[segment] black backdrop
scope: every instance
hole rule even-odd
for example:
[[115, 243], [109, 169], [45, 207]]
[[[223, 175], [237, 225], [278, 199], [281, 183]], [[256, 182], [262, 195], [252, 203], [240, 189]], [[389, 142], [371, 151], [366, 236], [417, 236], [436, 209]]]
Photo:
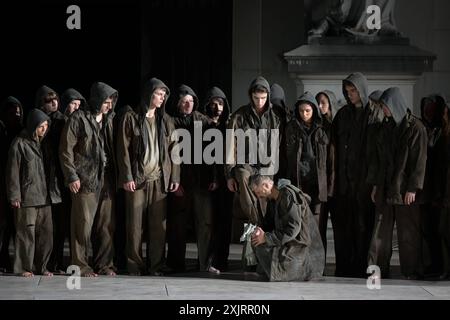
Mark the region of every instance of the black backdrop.
[[[149, 75], [158, 77], [167, 83], [172, 90], [183, 82], [193, 87], [201, 99], [209, 86], [216, 85], [222, 87], [227, 94], [231, 95], [232, 0], [162, 0], [139, 1], [135, 0], [105, 1], [44, 1], [28, 2], [20, 1], [0, 5], [0, 75], [2, 79], [0, 89], [0, 100], [11, 94], [20, 99], [27, 109], [34, 107], [34, 95], [39, 86], [46, 84], [60, 93], [69, 87], [75, 87], [88, 99], [90, 84], [95, 81], [104, 81], [119, 90], [119, 106], [126, 104], [136, 105], [139, 98], [139, 85], [142, 78]], [[67, 15], [66, 10], [72, 3], [81, 7], [81, 30], [68, 30], [66, 26]]]
[[162, 0], [145, 2], [142, 12], [143, 30], [142, 57], [143, 74], [148, 73], [158, 75], [168, 84], [170, 88], [175, 89], [179, 84], [184, 83], [192, 87], [201, 100], [209, 88], [214, 85], [222, 88], [231, 100], [231, 70], [232, 42], [232, 0]]

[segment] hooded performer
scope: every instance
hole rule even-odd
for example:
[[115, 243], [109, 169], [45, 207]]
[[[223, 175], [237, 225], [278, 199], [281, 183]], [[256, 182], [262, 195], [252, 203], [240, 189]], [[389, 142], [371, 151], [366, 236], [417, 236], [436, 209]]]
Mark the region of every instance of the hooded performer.
[[368, 122], [371, 114], [369, 104], [367, 79], [360, 73], [355, 73], [348, 76], [343, 82], [343, 94], [347, 101], [347, 105], [343, 106], [337, 113], [333, 121], [331, 131], [332, 148], [334, 153], [334, 166], [335, 178], [333, 194], [335, 198], [335, 208], [332, 212], [336, 257], [336, 276], [361, 277], [366, 277], [367, 261], [367, 254], [373, 227], [374, 207], [370, 200], [371, 187], [366, 183], [367, 167], [367, 160], [366, 151]]
[[[307, 92], [300, 96], [295, 104], [293, 112], [293, 119], [288, 124], [286, 129], [288, 178], [300, 189], [311, 197], [311, 210], [320, 226], [320, 221], [327, 221], [321, 215], [329, 214], [323, 210], [323, 203], [327, 202], [328, 195], [327, 176], [327, 155], [329, 140], [323, 127], [319, 109], [316, 104], [314, 96], [311, 93]], [[321, 225], [322, 237], [322, 242], [326, 242], [326, 227]]]
[[[72, 264], [80, 267], [82, 276], [94, 277], [99, 274], [115, 276], [115, 269], [113, 262], [113, 240], [114, 222], [113, 217], [116, 183], [116, 164], [113, 143], [113, 124], [114, 110], [118, 97], [118, 91], [103, 82], [96, 82], [91, 87], [89, 108], [73, 113], [66, 123], [61, 137], [60, 150], [60, 159], [66, 183], [71, 191], [72, 202], [71, 219], [71, 236]], [[93, 267], [89, 265], [88, 249], [91, 238], [93, 243]]]
[[253, 233], [251, 239], [260, 268], [270, 281], [293, 281], [297, 280], [304, 281], [323, 276], [325, 257], [318, 229], [313, 217], [309, 208], [309, 196], [304, 193], [285, 179], [281, 179], [275, 187], [273, 180], [266, 176], [256, 176], [251, 177], [250, 185], [258, 198], [264, 198], [268, 200], [267, 217], [273, 220], [268, 223], [273, 228], [257, 227]]
[[[148, 274], [153, 275], [162, 275], [164, 260], [166, 234], [167, 193], [176, 191], [179, 185], [180, 177], [179, 166], [172, 161], [170, 155], [177, 142], [171, 138], [175, 129], [172, 118], [165, 112], [166, 102], [170, 94], [169, 88], [160, 80], [156, 78], [152, 78], [145, 81], [141, 89], [141, 100], [139, 106], [134, 110], [128, 110], [120, 121], [118, 133], [117, 148], [119, 175], [119, 186], [125, 190], [126, 213], [126, 247], [127, 267], [129, 274], [134, 275]], [[147, 265], [144, 261], [141, 252], [142, 244], [142, 232], [147, 228]], [[143, 226], [142, 221], [146, 221], [147, 225]]]
[[[189, 148], [191, 157], [190, 162], [181, 164], [180, 185], [178, 189], [170, 198], [170, 209], [168, 217], [168, 242], [167, 265], [176, 272], [185, 271], [185, 257], [187, 237], [187, 229], [190, 218], [194, 221], [198, 251], [199, 271], [209, 271], [209, 258], [212, 250], [213, 204], [212, 192], [219, 188], [215, 165], [207, 165], [202, 157], [198, 161], [195, 147], [200, 141], [194, 141], [199, 123], [203, 132], [213, 126], [210, 118], [199, 112], [199, 100], [193, 89], [183, 84], [178, 87], [174, 97], [172, 113], [176, 129], [189, 133], [191, 144], [185, 144], [184, 138], [180, 145], [186, 146], [183, 150], [183, 155]], [[205, 145], [199, 150], [203, 155]]]
[[382, 277], [389, 277], [389, 265], [392, 252], [392, 232], [395, 221], [397, 226], [401, 272], [407, 279], [415, 279], [422, 278], [424, 274], [422, 256], [422, 246], [420, 208], [416, 200], [417, 195], [423, 187], [427, 154], [427, 135], [425, 127], [419, 119], [412, 115], [399, 88], [395, 87], [385, 90], [380, 99], [385, 117], [382, 129], [376, 142], [377, 154], [372, 160], [376, 163], [370, 167], [374, 169], [368, 176], [368, 182], [374, 186], [372, 192], [372, 199], [376, 204], [376, 223], [369, 253], [369, 263], [380, 266]]
[[49, 260], [53, 244], [51, 206], [51, 197], [48, 186], [44, 166], [44, 161], [41, 143], [47, 133], [50, 123], [49, 117], [43, 112], [37, 109], [32, 109], [28, 115], [25, 129], [13, 141], [9, 151], [6, 180], [8, 201], [15, 210], [14, 216], [16, 229], [15, 246], [14, 273], [27, 277], [32, 277], [35, 273], [48, 276], [53, 276], [47, 269], [47, 264]]

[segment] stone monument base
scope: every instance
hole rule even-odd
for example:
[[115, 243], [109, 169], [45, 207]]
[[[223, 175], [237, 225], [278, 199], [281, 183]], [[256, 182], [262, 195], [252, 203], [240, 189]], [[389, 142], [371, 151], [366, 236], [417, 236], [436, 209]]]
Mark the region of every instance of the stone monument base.
[[[400, 40], [404, 38], [391, 38], [387, 43], [386, 39], [373, 37], [374, 44], [349, 44], [350, 38], [321, 38], [322, 44], [307, 44], [285, 53], [284, 56], [288, 63], [288, 71], [291, 77], [295, 80], [298, 96], [306, 91], [310, 91], [314, 94], [325, 89], [334, 91], [338, 99], [343, 99], [342, 88], [342, 80], [352, 73], [361, 72], [369, 79], [369, 92], [376, 90], [384, 90], [389, 87], [395, 86], [399, 87], [412, 109], [414, 105], [414, 85], [423, 72], [429, 72], [433, 70], [433, 62], [436, 58], [435, 54], [410, 45], [403, 44], [406, 40]], [[393, 45], [395, 39], [400, 41]]]

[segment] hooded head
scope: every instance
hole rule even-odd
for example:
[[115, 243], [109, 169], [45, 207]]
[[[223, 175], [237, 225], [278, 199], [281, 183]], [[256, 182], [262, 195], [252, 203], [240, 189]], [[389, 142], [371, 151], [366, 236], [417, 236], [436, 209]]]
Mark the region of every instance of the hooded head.
[[258, 110], [267, 110], [271, 106], [270, 97], [270, 86], [267, 80], [263, 77], [259, 76], [251, 82], [248, 92], [252, 107]]
[[224, 92], [220, 88], [216, 87], [213, 87], [207, 92], [205, 102], [200, 108], [199, 111], [204, 114], [211, 118], [219, 117], [219, 119], [223, 119], [227, 120], [230, 114], [230, 109], [228, 101], [226, 96]]
[[30, 111], [27, 117], [26, 122], [26, 129], [28, 136], [32, 139], [40, 142], [47, 133], [50, 126], [50, 118], [41, 110], [35, 108]]
[[[156, 111], [161, 114], [165, 112], [165, 106], [170, 95], [170, 91], [168, 87], [164, 82], [157, 78], [153, 77], [145, 81], [144, 82], [141, 88], [140, 106], [139, 107], [138, 114], [145, 115], [148, 111], [152, 103], [153, 95], [157, 89], [164, 89], [165, 91], [164, 99]], [[162, 99], [162, 92], [159, 97], [154, 97]]]
[[361, 73], [357, 72], [348, 76], [343, 82], [343, 94], [348, 104], [352, 105], [357, 106], [359, 100], [361, 101], [362, 107], [366, 106], [368, 102], [368, 85], [366, 77]]
[[84, 110], [86, 109], [86, 101], [84, 97], [76, 90], [72, 88], [68, 88], [61, 96], [61, 110], [65, 115], [69, 115], [73, 113], [75, 111], [79, 109]]
[[[90, 91], [89, 107], [91, 112], [96, 115], [102, 113], [108, 114], [113, 112], [118, 98], [118, 91], [111, 87], [105, 83], [101, 82], [96, 82], [92, 84]], [[108, 99], [112, 99], [111, 104], [106, 105], [105, 103]]]
[[421, 112], [421, 117], [427, 127], [433, 128], [438, 127], [442, 127], [443, 123], [443, 116], [446, 106], [446, 100], [444, 94], [432, 94], [428, 96], [421, 99], [421, 106], [420, 104]]
[[193, 89], [186, 85], [182, 83], [178, 88], [176, 92], [174, 104], [175, 114], [186, 116], [192, 114], [193, 111], [197, 110], [199, 106], [199, 102], [198, 98]]
[[320, 92], [316, 95], [316, 99], [321, 115], [323, 115], [326, 113], [327, 118], [332, 119], [335, 111], [338, 107], [338, 103], [335, 95], [332, 91], [326, 90]]
[[380, 101], [383, 105], [387, 107], [392, 115], [392, 117], [397, 125], [399, 125], [403, 119], [408, 113], [409, 109], [405, 99], [403, 95], [398, 87], [391, 87], [383, 92], [382, 96], [380, 97]]
[[12, 96], [8, 96], [1, 104], [0, 109], [0, 119], [6, 127], [12, 129], [21, 127], [23, 122], [23, 108], [21, 102], [16, 98]]
[[270, 101], [273, 105], [278, 106], [282, 108], [286, 111], [288, 111], [285, 102], [285, 93], [283, 89], [279, 84], [275, 83], [271, 85], [270, 90]]
[[380, 101], [381, 95], [382, 97], [383, 91], [381, 90], [375, 90], [377, 91], [373, 91], [369, 96], [369, 100], [375, 103], [379, 103]]
[[55, 112], [58, 111], [59, 103], [59, 98], [56, 92], [52, 89], [44, 85], [37, 90], [36, 95], [35, 104], [36, 108], [43, 110], [46, 114], [50, 114]]
[[[306, 92], [300, 96], [297, 100], [294, 106], [294, 110], [293, 110], [295, 118], [300, 121], [305, 122], [305, 117], [309, 117], [312, 119], [312, 123], [320, 122], [321, 119], [320, 112], [317, 106], [316, 101], [313, 95], [309, 92]], [[312, 109], [310, 111], [307, 107], [305, 110], [305, 105], [309, 105]], [[302, 117], [301, 112], [303, 115]]]

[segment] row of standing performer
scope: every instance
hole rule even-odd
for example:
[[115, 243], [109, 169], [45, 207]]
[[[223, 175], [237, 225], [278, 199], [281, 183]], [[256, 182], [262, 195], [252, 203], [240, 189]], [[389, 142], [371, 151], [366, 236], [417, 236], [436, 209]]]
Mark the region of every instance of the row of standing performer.
[[[35, 108], [28, 113], [26, 123], [22, 127], [23, 107], [17, 99], [10, 97], [1, 105], [1, 141], [3, 151], [1, 173], [0, 244], [3, 266], [9, 268], [9, 239], [14, 232], [13, 272], [25, 276], [64, 271], [64, 240], [70, 238], [70, 264], [79, 266], [83, 276], [115, 275], [118, 267], [133, 275], [159, 275], [186, 270], [185, 256], [189, 222], [193, 221], [198, 250], [198, 270], [216, 273], [227, 270], [229, 250], [232, 234], [232, 219], [264, 226], [266, 201], [257, 198], [249, 183], [250, 177], [261, 173], [267, 164], [248, 162], [250, 149], [245, 156], [247, 163], [213, 164], [175, 164], [170, 153], [178, 143], [170, 138], [176, 129], [186, 129], [194, 137], [194, 122], [201, 122], [204, 129], [215, 128], [225, 134], [225, 130], [278, 129], [281, 134], [276, 146], [279, 150], [279, 171], [272, 177], [275, 181], [286, 178], [310, 197], [310, 208], [316, 219], [325, 251], [328, 216], [332, 220], [336, 261], [335, 276], [366, 277], [367, 265], [379, 265], [382, 277], [389, 277], [394, 221], [397, 226], [401, 271], [406, 278], [415, 279], [434, 273], [446, 279], [449, 274], [450, 223], [448, 218], [449, 182], [448, 176], [449, 146], [448, 104], [442, 95], [430, 95], [421, 100], [421, 119], [413, 115], [398, 87], [368, 94], [367, 79], [360, 73], [355, 73], [343, 80], [343, 93], [347, 103], [339, 108], [334, 92], [325, 90], [314, 96], [307, 92], [301, 95], [291, 110], [286, 104], [283, 89], [259, 76], [251, 82], [248, 92], [249, 103], [232, 112], [226, 96], [220, 88], [214, 87], [209, 90], [202, 105], [193, 89], [186, 85], [178, 87], [166, 111], [170, 90], [160, 79], [152, 78], [143, 83], [139, 105], [133, 108], [127, 105], [115, 111], [119, 91], [102, 82], [93, 83], [88, 102], [77, 90], [69, 89], [60, 96], [45, 85], [37, 91]], [[142, 253], [142, 242], [147, 242], [145, 260]], [[93, 250], [92, 260], [88, 255], [90, 244]]]

